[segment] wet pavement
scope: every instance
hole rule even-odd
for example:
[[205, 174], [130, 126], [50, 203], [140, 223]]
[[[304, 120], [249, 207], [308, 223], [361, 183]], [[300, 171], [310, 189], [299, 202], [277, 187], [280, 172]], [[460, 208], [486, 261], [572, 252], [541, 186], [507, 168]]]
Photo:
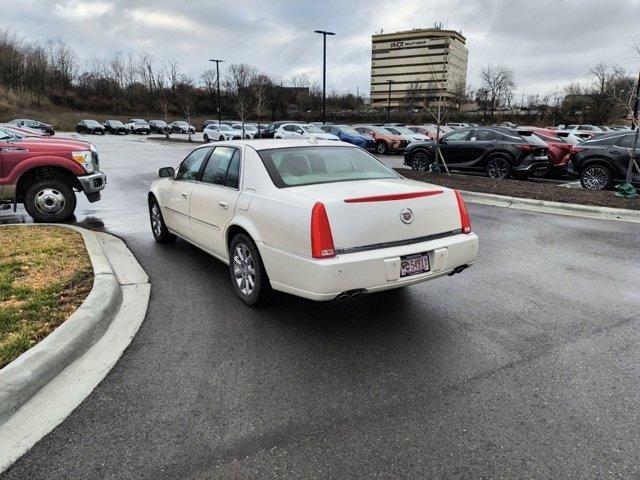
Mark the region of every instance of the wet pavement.
[[[279, 294], [264, 309], [249, 309], [234, 297], [226, 266], [180, 240], [174, 245], [156, 245], [149, 229], [145, 195], [160, 166], [175, 166], [191, 146], [158, 144], [139, 137], [89, 137], [98, 146], [109, 183], [100, 202], [91, 204], [80, 198], [75, 223], [121, 236], [151, 277], [152, 295], [145, 323], [118, 364], [77, 410], [0, 478], [9, 479], [102, 478], [480, 478], [637, 478], [640, 473], [640, 225], [629, 223], [593, 220], [474, 205], [468, 205], [481, 247], [479, 262], [463, 274], [343, 303], [315, 303]], [[17, 213], [0, 210], [0, 223], [30, 221], [20, 206]]]

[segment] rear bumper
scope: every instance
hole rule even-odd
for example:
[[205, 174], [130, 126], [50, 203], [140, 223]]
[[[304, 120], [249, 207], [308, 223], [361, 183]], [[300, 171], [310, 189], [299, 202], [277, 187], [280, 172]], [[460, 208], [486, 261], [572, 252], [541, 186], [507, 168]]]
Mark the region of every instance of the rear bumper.
[[82, 187], [83, 191], [91, 201], [96, 201], [91, 198], [99, 199], [99, 195], [97, 198], [94, 194], [96, 194], [104, 189], [107, 181], [105, 172], [96, 172], [94, 173], [77, 177]]
[[514, 167], [514, 171], [518, 172], [522, 172], [531, 173], [538, 170], [548, 170], [551, 166], [551, 162], [547, 156], [543, 157], [538, 157], [528, 156], [521, 160], [520, 164]]
[[[289, 252], [261, 243], [258, 246], [273, 288], [282, 291], [312, 300], [321, 301], [332, 300], [342, 293], [353, 290], [362, 290], [367, 293], [397, 288], [434, 279], [452, 272], [457, 267], [473, 264], [478, 254], [478, 237], [473, 234], [460, 234], [410, 245], [339, 255], [332, 259], [316, 260]], [[400, 278], [400, 256], [428, 252], [430, 264], [430, 271], [416, 275]]]

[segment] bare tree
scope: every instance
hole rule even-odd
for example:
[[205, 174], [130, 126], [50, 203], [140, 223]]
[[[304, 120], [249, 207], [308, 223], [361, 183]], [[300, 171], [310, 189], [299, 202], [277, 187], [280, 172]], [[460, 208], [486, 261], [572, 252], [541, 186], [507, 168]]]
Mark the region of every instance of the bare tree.
[[499, 65], [489, 65], [481, 70], [481, 75], [482, 87], [487, 93], [489, 110], [493, 119], [495, 112], [511, 95], [516, 86], [513, 71], [510, 67], [501, 64]]
[[242, 136], [245, 137], [245, 132], [244, 125], [246, 121], [247, 115], [250, 111], [254, 98], [252, 90], [252, 85], [256, 76], [256, 68], [246, 64], [231, 64], [228, 75], [225, 81], [226, 90], [232, 101], [235, 110], [242, 124]]
[[261, 137], [260, 125], [260, 121], [264, 112], [265, 108], [265, 104], [267, 100], [267, 91], [271, 83], [269, 79], [266, 75], [257, 75], [253, 82], [253, 94], [255, 101], [255, 113], [257, 117], [258, 127], [258, 136]]
[[609, 65], [602, 63], [589, 68], [589, 75], [592, 81], [591, 88], [591, 94], [593, 98], [592, 107], [592, 114], [597, 124], [603, 124], [607, 122], [612, 112], [612, 103], [610, 100], [614, 89], [614, 85], [619, 79], [625, 75], [624, 71], [621, 67], [614, 65]]

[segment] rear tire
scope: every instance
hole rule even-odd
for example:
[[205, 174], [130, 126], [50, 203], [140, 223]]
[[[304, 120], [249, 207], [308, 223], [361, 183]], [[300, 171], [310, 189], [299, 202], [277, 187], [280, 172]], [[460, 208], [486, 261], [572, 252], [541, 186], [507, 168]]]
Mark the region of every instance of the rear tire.
[[72, 217], [76, 207], [76, 196], [72, 187], [58, 179], [52, 178], [38, 181], [31, 185], [27, 190], [24, 197], [24, 204], [25, 208], [31, 217], [38, 222], [60, 222]]
[[149, 212], [152, 232], [157, 243], [170, 243], [175, 241], [176, 237], [174, 234], [170, 233], [164, 221], [160, 207], [156, 199], [152, 198], [149, 203]]
[[583, 188], [595, 190], [606, 190], [612, 188], [613, 178], [612, 172], [609, 167], [601, 163], [597, 163], [587, 166], [580, 174], [580, 182]]
[[489, 159], [485, 169], [488, 177], [495, 179], [506, 179], [510, 177], [512, 171], [510, 162], [505, 158], [501, 156], [496, 156]]
[[247, 235], [239, 233], [232, 239], [229, 251], [229, 268], [232, 285], [236, 293], [243, 302], [249, 306], [257, 306], [264, 303], [268, 298], [271, 292], [270, 282], [262, 261], [258, 250], [254, 242]]

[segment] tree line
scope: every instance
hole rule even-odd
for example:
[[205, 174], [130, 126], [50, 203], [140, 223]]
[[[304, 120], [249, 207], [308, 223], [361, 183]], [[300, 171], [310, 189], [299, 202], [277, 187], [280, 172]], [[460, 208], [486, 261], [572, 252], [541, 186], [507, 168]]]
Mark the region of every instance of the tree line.
[[[10, 30], [0, 30], [0, 114], [3, 105], [23, 107], [56, 105], [75, 110], [117, 115], [162, 113], [166, 117], [214, 116], [220, 106], [222, 116], [265, 121], [284, 118], [301, 119], [315, 119], [322, 106], [322, 91], [320, 83], [303, 74], [287, 79], [268, 75], [247, 64], [226, 64], [220, 78], [221, 98], [219, 107], [217, 101], [217, 77], [215, 69], [207, 69], [196, 79], [182, 72], [176, 60], [157, 62], [148, 52], [137, 55], [115, 52], [108, 58], [93, 57], [83, 62], [71, 47], [61, 40], [51, 40], [43, 44], [25, 41]], [[510, 115], [526, 116], [532, 122], [575, 121], [602, 124], [628, 114], [631, 109], [635, 87], [635, 79], [619, 66], [601, 63], [588, 68], [588, 80], [582, 83], [571, 83], [559, 91], [516, 98], [516, 85], [514, 70], [506, 65], [488, 65], [481, 69], [479, 86], [475, 89], [463, 83], [452, 86], [444, 80], [436, 86], [439, 93], [421, 91], [419, 85], [409, 89], [405, 103], [393, 113], [393, 119], [407, 121], [432, 121], [435, 115], [441, 121], [471, 118], [485, 122], [508, 119]], [[364, 97], [350, 93], [327, 92], [327, 107], [330, 118], [336, 120], [384, 120], [384, 113], [367, 110]], [[434, 107], [443, 103], [441, 92], [449, 89], [447, 109], [441, 110]]]

